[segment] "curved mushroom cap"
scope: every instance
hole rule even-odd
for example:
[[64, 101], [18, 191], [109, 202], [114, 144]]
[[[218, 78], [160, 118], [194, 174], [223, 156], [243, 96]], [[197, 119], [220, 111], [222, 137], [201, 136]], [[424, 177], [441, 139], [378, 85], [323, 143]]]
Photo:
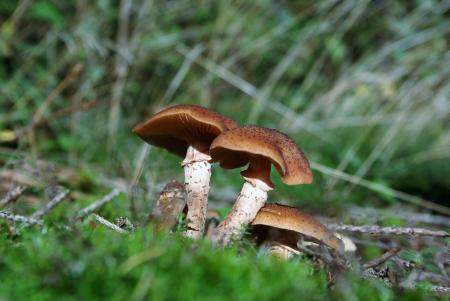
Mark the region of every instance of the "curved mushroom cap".
[[252, 158], [261, 158], [269, 161], [274, 165], [281, 176], [284, 183], [289, 185], [308, 184], [312, 182], [312, 173], [307, 159], [301, 150], [290, 137], [276, 130], [252, 126], [237, 128], [226, 132], [217, 137], [213, 142], [210, 149], [210, 154], [214, 162], [219, 161], [222, 168], [231, 169], [241, 167], [249, 163]]
[[144, 122], [140, 123], [133, 128], [133, 132], [149, 144], [159, 147], [164, 148], [170, 152], [183, 157], [186, 155], [186, 151], [189, 145], [196, 145], [203, 148], [199, 151], [207, 152], [212, 141], [221, 133], [227, 130], [238, 127], [237, 123], [231, 119], [223, 116], [218, 113], [196, 105], [175, 105], [157, 113]]
[[263, 225], [281, 229], [293, 231], [313, 238], [324, 243], [329, 246], [339, 251], [343, 251], [343, 245], [341, 240], [339, 239], [323, 225], [313, 217], [293, 207], [277, 204], [266, 204], [258, 213], [254, 220], [252, 221], [251, 225]]

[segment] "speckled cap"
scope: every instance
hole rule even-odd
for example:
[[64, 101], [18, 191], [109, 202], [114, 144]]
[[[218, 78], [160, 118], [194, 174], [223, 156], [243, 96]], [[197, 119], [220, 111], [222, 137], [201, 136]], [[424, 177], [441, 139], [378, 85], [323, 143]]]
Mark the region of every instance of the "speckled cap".
[[188, 105], [176, 105], [163, 110], [157, 113], [145, 121], [136, 125], [132, 131], [149, 144], [166, 149], [170, 152], [183, 157], [186, 155], [186, 151], [189, 145], [194, 145], [202, 147], [198, 150], [207, 153], [211, 143], [218, 135], [227, 130], [238, 127], [237, 123], [231, 119], [203, 107], [194, 105]]
[[289, 185], [306, 184], [311, 183], [313, 179], [311, 170], [307, 159], [301, 150], [291, 138], [277, 130], [251, 126], [237, 128], [223, 133], [212, 142], [210, 150], [210, 154], [214, 162], [219, 162], [221, 167], [228, 169], [238, 168], [244, 166], [249, 163], [251, 159], [256, 157], [260, 159], [266, 160], [273, 164], [281, 176], [284, 183]]
[[267, 204], [263, 207], [262, 207], [250, 225], [262, 225], [296, 232], [313, 238], [324, 243], [330, 247], [339, 251], [343, 250], [343, 242], [338, 238], [322, 224], [313, 217], [293, 207], [277, 204]]

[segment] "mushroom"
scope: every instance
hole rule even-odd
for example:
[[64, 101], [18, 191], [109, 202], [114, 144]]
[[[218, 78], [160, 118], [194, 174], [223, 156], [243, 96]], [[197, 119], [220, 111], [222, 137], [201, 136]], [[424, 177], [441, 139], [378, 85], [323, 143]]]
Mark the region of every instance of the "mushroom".
[[185, 235], [194, 239], [200, 238], [203, 234], [205, 224], [211, 169], [209, 150], [210, 144], [218, 135], [227, 130], [238, 127], [237, 123], [231, 119], [202, 107], [193, 105], [175, 105], [157, 113], [145, 121], [139, 124], [133, 128], [133, 132], [149, 144], [163, 148], [172, 153], [184, 158], [181, 164], [184, 168], [185, 176], [185, 185], [187, 194], [186, 201], [188, 208], [188, 212], [186, 218], [186, 230]]
[[256, 238], [257, 243], [260, 244], [266, 241], [270, 242], [269, 254], [288, 259], [299, 252], [297, 244], [301, 237], [305, 236], [314, 242], [318, 242], [324, 244], [333, 249], [341, 253], [344, 249], [344, 244], [334, 233], [330, 231], [314, 217], [301, 211], [296, 208], [284, 205], [276, 204], [266, 204], [258, 213], [255, 218], [251, 223], [252, 227], [251, 232], [252, 236]]
[[185, 186], [177, 181], [172, 180], [163, 188], [156, 203], [153, 207], [151, 214], [149, 216], [149, 221], [153, 222], [155, 231], [170, 230], [174, 229], [181, 215], [186, 207], [186, 193]]
[[215, 139], [211, 145], [210, 154], [214, 162], [219, 162], [221, 167], [228, 169], [238, 168], [249, 164], [247, 170], [240, 172], [245, 181], [240, 194], [233, 207], [231, 212], [218, 227], [212, 241], [220, 246], [225, 246], [233, 239], [238, 239], [244, 227], [250, 223], [267, 200], [267, 192], [273, 189], [274, 185], [270, 179], [271, 164], [273, 164], [280, 175], [284, 183], [289, 185], [308, 184], [312, 182], [312, 175], [308, 161], [303, 153], [291, 138], [276, 130], [252, 126], [237, 128], [223, 133]]

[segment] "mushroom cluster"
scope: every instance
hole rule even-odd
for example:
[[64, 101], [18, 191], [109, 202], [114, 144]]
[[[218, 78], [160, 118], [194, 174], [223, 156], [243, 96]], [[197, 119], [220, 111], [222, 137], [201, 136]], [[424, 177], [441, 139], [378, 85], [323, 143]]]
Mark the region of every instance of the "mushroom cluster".
[[213, 241], [219, 245], [228, 245], [232, 239], [238, 239], [242, 231], [255, 217], [267, 200], [267, 192], [273, 189], [274, 185], [270, 179], [271, 166], [273, 163], [283, 182], [290, 185], [307, 184], [312, 182], [312, 175], [308, 161], [303, 153], [295, 143], [286, 135], [276, 130], [252, 126], [238, 128], [225, 132], [216, 138], [211, 145], [210, 152], [213, 161], [218, 162], [222, 168], [229, 169], [242, 167], [248, 164], [248, 168], [241, 173], [244, 180], [244, 184], [240, 194], [233, 207], [231, 212], [218, 227]]
[[[277, 227], [269, 222], [277, 220], [278, 228], [310, 236], [332, 248], [339, 250], [341, 241], [332, 233], [312, 217], [301, 213], [294, 208], [277, 205], [265, 205], [270, 190], [274, 189], [274, 185], [270, 179], [271, 166], [273, 165], [284, 183], [288, 185], [310, 184], [313, 179], [309, 163], [303, 152], [291, 138], [277, 130], [253, 126], [240, 126], [231, 119], [202, 107], [193, 105], [175, 105], [159, 112], [133, 128], [133, 132], [150, 144], [164, 149], [183, 158], [182, 164], [185, 174], [186, 201], [187, 209], [185, 235], [196, 240], [203, 236], [207, 212], [208, 197], [211, 172], [211, 163], [216, 162], [224, 169], [234, 169], [248, 165], [247, 169], [241, 172], [244, 182], [242, 189], [229, 215], [213, 230], [212, 241], [219, 246], [226, 246], [232, 241], [240, 239], [248, 225], [265, 225]], [[287, 248], [295, 248], [292, 241], [283, 245]]]
[[206, 217], [211, 169], [209, 150], [211, 143], [219, 134], [230, 129], [238, 127], [238, 124], [231, 119], [202, 107], [193, 105], [176, 105], [159, 112], [133, 128], [133, 132], [149, 144], [166, 149], [168, 151], [185, 159], [180, 163], [184, 167], [185, 177], [185, 186], [187, 194], [186, 201], [188, 207], [186, 229], [186, 236], [196, 239], [200, 238], [203, 234]]

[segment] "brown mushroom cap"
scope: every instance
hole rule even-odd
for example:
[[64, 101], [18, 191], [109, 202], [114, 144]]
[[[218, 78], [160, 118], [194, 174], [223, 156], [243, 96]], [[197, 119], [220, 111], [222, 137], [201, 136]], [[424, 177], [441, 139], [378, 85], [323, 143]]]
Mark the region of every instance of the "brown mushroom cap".
[[312, 182], [312, 173], [307, 159], [301, 150], [291, 138], [276, 130], [252, 126], [237, 128], [226, 132], [217, 137], [213, 142], [210, 149], [210, 154], [214, 162], [220, 162], [220, 166], [227, 169], [231, 169], [241, 167], [247, 164], [253, 159], [262, 159], [270, 161], [276, 168], [281, 176], [284, 183], [289, 185], [308, 184]]
[[288, 230], [311, 237], [326, 244], [327, 245], [339, 251], [343, 250], [343, 245], [341, 240], [339, 239], [323, 225], [313, 217], [293, 207], [277, 204], [266, 204], [258, 213], [254, 220], [252, 221], [251, 225], [263, 225], [281, 229]]
[[218, 113], [196, 105], [175, 105], [157, 113], [144, 122], [140, 123], [133, 128], [133, 132], [135, 133], [145, 141], [150, 144], [159, 147], [164, 148], [170, 152], [183, 157], [186, 155], [186, 151], [189, 145], [194, 145], [202, 147], [199, 151], [207, 152], [212, 141], [221, 133], [227, 130], [238, 127], [237, 123], [231, 119], [223, 116]]

